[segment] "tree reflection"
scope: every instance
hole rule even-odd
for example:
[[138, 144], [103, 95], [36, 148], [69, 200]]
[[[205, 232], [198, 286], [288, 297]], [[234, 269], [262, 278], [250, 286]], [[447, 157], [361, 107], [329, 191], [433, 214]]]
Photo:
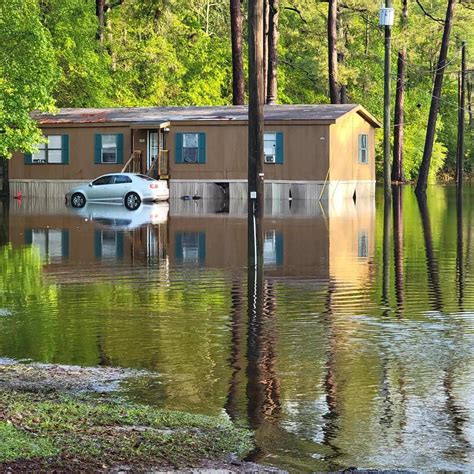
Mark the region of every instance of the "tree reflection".
[[242, 289], [242, 282], [240, 278], [235, 277], [232, 282], [231, 293], [231, 350], [229, 359], [229, 363], [232, 371], [225, 408], [232, 420], [237, 420], [242, 413], [241, 403], [245, 402], [245, 396], [240, 396], [239, 389], [244, 385], [243, 378], [245, 375], [243, 369], [245, 365], [245, 348], [243, 347], [245, 340], [244, 301]]
[[405, 301], [404, 262], [404, 254], [403, 249], [404, 241], [403, 236], [404, 232], [403, 219], [403, 186], [393, 186], [393, 212], [394, 256], [395, 278], [395, 294], [397, 306], [397, 314], [400, 314], [403, 310]]
[[432, 301], [433, 309], [437, 311], [442, 311], [443, 305], [442, 300], [442, 296], [439, 278], [439, 273], [437, 260], [434, 251], [429, 211], [428, 209], [426, 195], [417, 195], [417, 200], [422, 223], [426, 260], [429, 286], [432, 294]]
[[389, 295], [390, 273], [390, 204], [390, 200], [384, 200], [383, 234], [383, 256], [382, 289], [382, 304], [387, 312], [388, 311], [389, 305]]
[[462, 193], [459, 191], [456, 195], [456, 220], [457, 224], [456, 255], [456, 280], [458, 299], [458, 304], [461, 311], [463, 310], [464, 296], [464, 256], [463, 233], [463, 200]]
[[263, 224], [261, 219], [257, 219], [255, 232], [249, 232], [248, 298], [247, 379], [248, 418], [251, 426], [255, 428], [265, 422], [274, 423], [278, 418], [280, 410], [280, 386], [275, 372], [276, 352], [275, 346], [276, 338], [273, 327], [275, 315], [275, 294], [272, 283], [264, 280], [263, 257], [263, 238], [258, 239], [259, 235], [263, 236]]

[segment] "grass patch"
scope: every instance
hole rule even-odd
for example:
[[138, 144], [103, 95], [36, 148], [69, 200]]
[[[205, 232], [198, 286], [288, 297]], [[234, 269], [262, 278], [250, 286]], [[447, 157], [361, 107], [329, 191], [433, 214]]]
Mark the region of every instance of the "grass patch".
[[225, 418], [202, 416], [156, 409], [148, 406], [93, 399], [83, 395], [79, 397], [54, 393], [28, 393], [0, 390], [0, 462], [22, 461], [30, 459], [40, 460], [42, 469], [58, 465], [59, 460], [73, 459], [93, 465], [100, 461], [102, 467], [122, 463], [143, 466], [165, 466], [176, 467], [197, 466], [204, 460], [220, 460], [232, 452], [241, 458], [253, 448], [252, 436], [249, 431], [237, 428]]

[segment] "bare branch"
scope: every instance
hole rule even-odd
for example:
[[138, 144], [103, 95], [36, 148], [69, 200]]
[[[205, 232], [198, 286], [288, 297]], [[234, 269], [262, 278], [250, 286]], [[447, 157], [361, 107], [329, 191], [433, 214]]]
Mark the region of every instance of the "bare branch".
[[426, 16], [434, 21], [439, 22], [437, 23], [443, 24], [445, 23], [444, 20], [434, 17], [427, 11], [421, 3], [420, 0], [416, 0], [417, 5], [418, 5], [424, 14]]
[[284, 7], [284, 9], [296, 12], [299, 16], [302, 21], [306, 24], [307, 22], [303, 17], [301, 11], [295, 7]]

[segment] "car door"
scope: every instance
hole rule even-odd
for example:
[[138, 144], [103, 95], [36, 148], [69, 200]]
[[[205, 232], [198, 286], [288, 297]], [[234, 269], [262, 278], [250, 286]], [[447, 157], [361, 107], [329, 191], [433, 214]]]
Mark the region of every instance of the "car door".
[[113, 181], [113, 175], [106, 175], [100, 177], [93, 181], [89, 187], [88, 192], [88, 200], [98, 200], [105, 201], [110, 199], [110, 194], [112, 193]]
[[113, 176], [113, 185], [110, 187], [112, 188], [111, 195], [114, 200], [122, 200], [126, 194], [130, 191], [132, 182], [131, 178], [129, 176], [122, 174], [118, 174]]

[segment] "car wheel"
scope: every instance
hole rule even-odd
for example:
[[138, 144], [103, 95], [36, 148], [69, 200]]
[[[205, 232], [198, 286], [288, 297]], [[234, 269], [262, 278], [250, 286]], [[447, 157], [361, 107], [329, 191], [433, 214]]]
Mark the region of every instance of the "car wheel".
[[130, 192], [132, 193], [128, 193], [125, 197], [125, 205], [127, 209], [131, 210], [135, 210], [139, 208], [141, 204], [141, 200], [140, 196], [136, 193], [134, 192]]
[[74, 193], [71, 198], [71, 203], [72, 207], [76, 208], [80, 208], [84, 207], [86, 203], [86, 199], [84, 195], [80, 193]]

